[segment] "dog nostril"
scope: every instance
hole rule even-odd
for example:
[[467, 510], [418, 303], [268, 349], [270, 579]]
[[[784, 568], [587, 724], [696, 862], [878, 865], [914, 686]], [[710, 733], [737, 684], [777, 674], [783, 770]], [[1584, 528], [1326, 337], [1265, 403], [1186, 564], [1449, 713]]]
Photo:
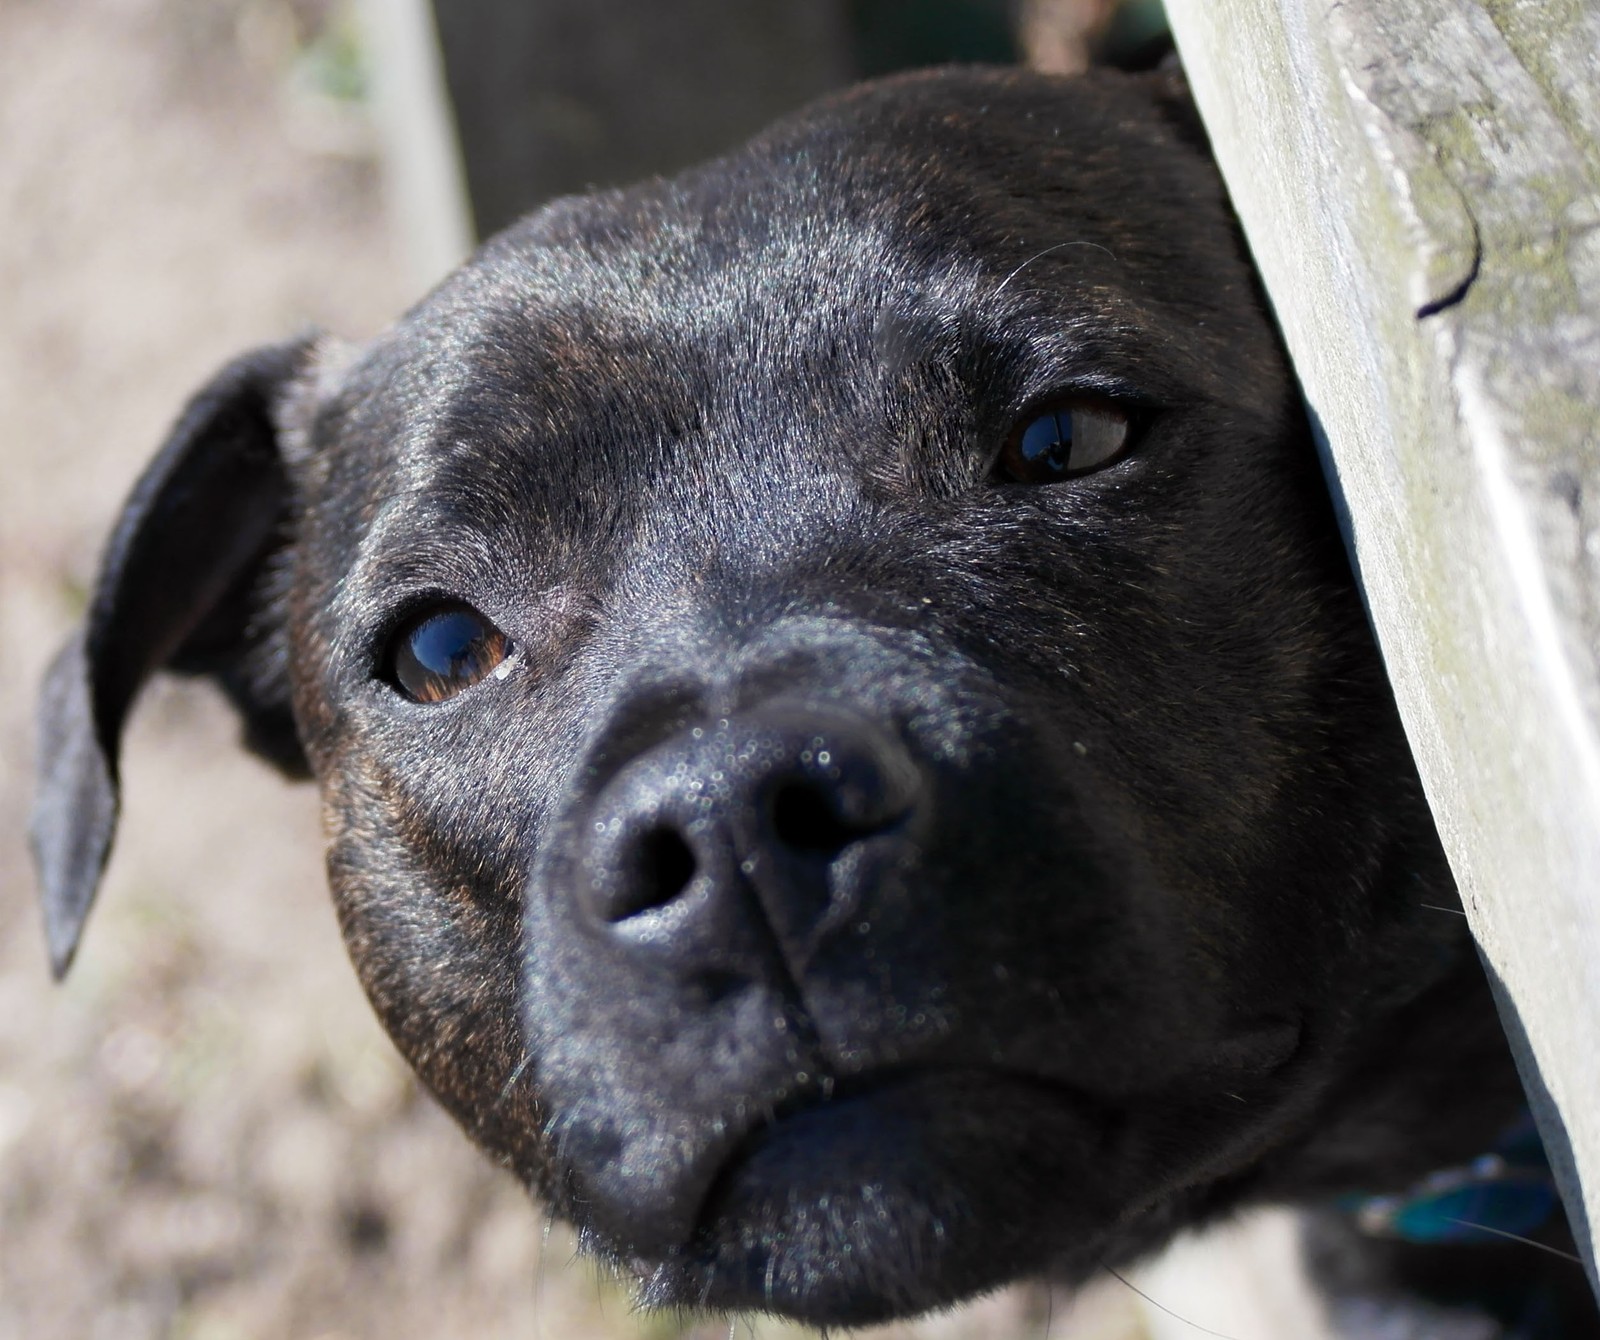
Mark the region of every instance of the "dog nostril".
[[852, 842], [873, 831], [872, 827], [851, 824], [838, 817], [825, 794], [817, 788], [803, 783], [789, 782], [776, 789], [771, 799], [771, 820], [774, 834], [782, 844], [793, 850], [829, 856], [835, 855]]
[[674, 829], [662, 828], [651, 831], [644, 840], [647, 875], [658, 896], [655, 900], [657, 904], [668, 902], [682, 893], [694, 876], [697, 864], [694, 854], [682, 836]]
[[743, 974], [722, 970], [708, 970], [693, 976], [689, 982], [691, 990], [697, 992], [703, 1006], [712, 1006], [718, 1004], [750, 985], [750, 978]]
[[693, 851], [680, 833], [670, 828], [656, 828], [645, 834], [640, 842], [638, 876], [632, 885], [631, 896], [617, 902], [610, 910], [608, 919], [617, 922], [672, 902], [687, 888], [696, 873], [697, 862]]

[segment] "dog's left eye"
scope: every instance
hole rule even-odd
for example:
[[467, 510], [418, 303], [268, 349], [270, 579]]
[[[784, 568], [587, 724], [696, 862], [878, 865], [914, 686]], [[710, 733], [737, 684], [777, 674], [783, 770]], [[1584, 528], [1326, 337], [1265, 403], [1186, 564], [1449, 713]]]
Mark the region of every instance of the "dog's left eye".
[[424, 613], [404, 625], [392, 642], [387, 660], [390, 680], [408, 696], [419, 703], [435, 703], [458, 694], [486, 677], [510, 655], [511, 645], [505, 634], [481, 614], [465, 605], [454, 605]]
[[1017, 422], [997, 458], [996, 472], [999, 477], [1024, 484], [1047, 484], [1079, 476], [1115, 462], [1128, 444], [1131, 428], [1128, 415], [1106, 403], [1067, 401], [1052, 405]]

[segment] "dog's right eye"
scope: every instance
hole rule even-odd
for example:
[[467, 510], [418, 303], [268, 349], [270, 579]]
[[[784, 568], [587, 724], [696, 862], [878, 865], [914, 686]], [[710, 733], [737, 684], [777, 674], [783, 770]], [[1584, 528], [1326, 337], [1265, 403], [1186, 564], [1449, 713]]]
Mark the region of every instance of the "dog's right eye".
[[506, 660], [512, 647], [505, 634], [477, 611], [460, 604], [432, 610], [412, 619], [400, 629], [392, 642], [387, 658], [388, 679], [406, 695], [418, 703], [436, 703], [451, 697], [480, 682]]

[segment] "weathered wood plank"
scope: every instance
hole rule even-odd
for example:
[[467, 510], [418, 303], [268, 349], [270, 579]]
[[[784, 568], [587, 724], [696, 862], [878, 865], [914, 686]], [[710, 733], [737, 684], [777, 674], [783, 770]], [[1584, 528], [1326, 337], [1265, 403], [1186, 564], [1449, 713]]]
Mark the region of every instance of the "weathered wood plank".
[[385, 186], [400, 234], [410, 277], [417, 287], [429, 287], [463, 260], [474, 246], [475, 232], [453, 111], [449, 102], [431, 0], [360, 0], [361, 25], [369, 49], [375, 117], [384, 165]]
[[1600, 1222], [1600, 608], [1600, 11], [1579, 0], [1172, 0], [1168, 10], [1190, 78], [1325, 442], [1351, 524], [1353, 550], [1419, 765], [1548, 1144], [1595, 1281], [1591, 1227]]

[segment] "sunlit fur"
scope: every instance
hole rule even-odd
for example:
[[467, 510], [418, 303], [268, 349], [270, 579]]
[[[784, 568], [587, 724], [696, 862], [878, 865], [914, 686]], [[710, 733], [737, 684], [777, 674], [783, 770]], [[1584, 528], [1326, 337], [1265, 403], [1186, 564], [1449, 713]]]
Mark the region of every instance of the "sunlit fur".
[[[138, 608], [163, 610], [180, 668], [220, 675], [249, 723], [252, 742], [288, 767], [309, 765], [323, 789], [329, 871], [354, 964], [392, 1037], [468, 1133], [575, 1222], [588, 1248], [637, 1278], [649, 1303], [763, 1308], [818, 1323], [858, 1323], [943, 1305], [1032, 1272], [1076, 1281], [1155, 1248], [1177, 1230], [1264, 1200], [1326, 1208], [1337, 1194], [1402, 1188], [1491, 1145], [1521, 1103], [1515, 1079], [1348, 570], [1296, 389], [1181, 84], [1173, 76], [1060, 81], [1016, 72], [937, 72], [864, 87], [814, 106], [722, 161], [669, 181], [555, 203], [490, 243], [390, 331], [361, 349], [290, 347], [243, 360], [194, 406], [123, 528], [159, 558], [191, 446], [276, 439], [282, 460], [257, 465], [271, 539], [222, 575], [168, 583]], [[409, 613], [443, 600], [479, 610], [515, 650], [493, 675], [422, 704], [395, 689], [389, 639]], [[1114, 406], [1139, 427], [1125, 452], [1081, 477], [1028, 485], [996, 471], [997, 454], [1027, 414], [1077, 400]], [[1361, 1243], [1335, 1213], [1319, 1256], [1334, 1282], [1399, 1315], [1442, 1277], [1433, 1251]], [[861, 794], [822, 794], [843, 818], [792, 821], [795, 843], [773, 845], [761, 779], [815, 736], [851, 751]], [[136, 645], [144, 674], [160, 640], [119, 593], [132, 584], [115, 562], [97, 599], [89, 649]], [[1473, 1248], [1475, 1278], [1537, 1283], [1514, 1248]], [[1561, 1294], [1575, 1329], [1582, 1276]]]

